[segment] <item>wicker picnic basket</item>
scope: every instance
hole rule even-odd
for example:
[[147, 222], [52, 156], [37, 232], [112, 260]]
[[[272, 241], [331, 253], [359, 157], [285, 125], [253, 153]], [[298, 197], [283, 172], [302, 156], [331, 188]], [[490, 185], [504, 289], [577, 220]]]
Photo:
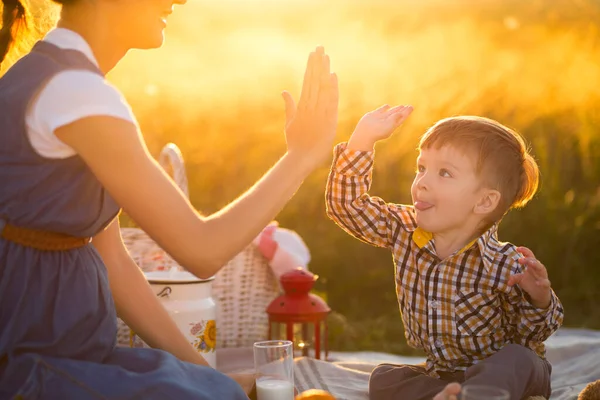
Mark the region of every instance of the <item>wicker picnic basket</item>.
[[[279, 295], [280, 288], [270, 266], [255, 245], [251, 243], [225, 265], [221, 269], [215, 276], [212, 290], [213, 298], [217, 304], [217, 348], [252, 346], [254, 342], [265, 339], [268, 332], [268, 317], [265, 310], [270, 302]], [[142, 229], [123, 227], [121, 231], [125, 245], [136, 264], [145, 272], [174, 269], [185, 270], [161, 248]], [[187, 177], [182, 153], [175, 144], [169, 143], [162, 150], [159, 157], [159, 163], [168, 172], [185, 195], [189, 196]], [[130, 330], [124, 322], [119, 319], [117, 341], [120, 346], [129, 346]]]

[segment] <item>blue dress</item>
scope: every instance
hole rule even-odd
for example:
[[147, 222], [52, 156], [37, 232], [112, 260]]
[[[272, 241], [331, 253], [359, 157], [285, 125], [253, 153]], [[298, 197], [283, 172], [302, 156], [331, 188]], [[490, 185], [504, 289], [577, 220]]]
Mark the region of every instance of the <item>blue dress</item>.
[[[116, 347], [116, 313], [109, 286], [107, 271], [100, 256], [92, 244], [66, 251], [41, 251], [0, 238], [0, 399], [22, 398], [27, 399], [248, 399], [240, 387], [228, 377], [210, 368], [182, 362], [162, 350], [121, 348]], [[32, 51], [13, 66], [0, 80], [0, 231], [6, 222], [19, 227], [63, 233], [80, 237], [95, 236], [118, 215], [119, 207], [78, 156], [61, 159], [46, 159], [35, 152], [28, 141], [25, 126], [25, 117], [28, 104], [44, 82], [60, 71], [68, 69], [82, 69], [102, 74], [83, 54], [73, 50], [62, 50], [47, 42], [38, 42]]]

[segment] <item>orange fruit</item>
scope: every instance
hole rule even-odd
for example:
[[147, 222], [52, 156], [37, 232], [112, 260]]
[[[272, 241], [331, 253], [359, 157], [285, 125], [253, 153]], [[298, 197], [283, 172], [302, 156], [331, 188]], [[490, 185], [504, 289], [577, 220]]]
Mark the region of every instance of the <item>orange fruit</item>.
[[298, 394], [295, 398], [295, 400], [336, 400], [334, 396], [328, 392], [324, 390], [318, 389], [311, 389]]

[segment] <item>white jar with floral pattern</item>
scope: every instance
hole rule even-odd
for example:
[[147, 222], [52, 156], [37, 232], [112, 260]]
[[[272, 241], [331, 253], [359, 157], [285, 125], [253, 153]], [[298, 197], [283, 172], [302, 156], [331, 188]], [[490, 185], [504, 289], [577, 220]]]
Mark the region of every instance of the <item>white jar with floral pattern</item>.
[[[158, 271], [146, 272], [145, 275], [153, 290], [174, 320], [179, 328], [198, 352], [203, 356], [211, 367], [216, 368], [216, 341], [217, 337], [216, 304], [212, 296], [212, 282], [215, 278], [200, 279], [188, 272], [174, 269], [170, 271]], [[147, 347], [135, 333], [131, 332], [130, 346], [135, 347]]]

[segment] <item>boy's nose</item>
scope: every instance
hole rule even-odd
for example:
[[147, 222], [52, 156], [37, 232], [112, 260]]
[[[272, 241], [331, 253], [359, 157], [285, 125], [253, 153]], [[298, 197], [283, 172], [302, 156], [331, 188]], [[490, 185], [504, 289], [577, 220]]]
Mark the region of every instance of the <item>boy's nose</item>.
[[419, 189], [424, 190], [422, 189], [427, 189], [427, 181], [426, 174], [423, 174], [421, 177], [417, 178], [416, 187]]

